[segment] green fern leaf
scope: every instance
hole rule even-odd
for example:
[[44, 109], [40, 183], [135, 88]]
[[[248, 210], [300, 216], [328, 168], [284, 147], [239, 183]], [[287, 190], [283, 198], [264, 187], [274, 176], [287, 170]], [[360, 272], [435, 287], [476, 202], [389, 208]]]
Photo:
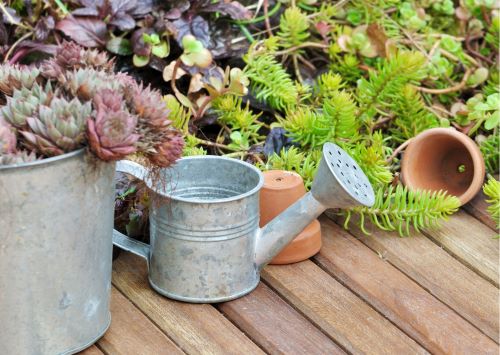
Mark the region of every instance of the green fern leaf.
[[396, 116], [396, 118], [392, 123], [390, 130], [393, 137], [396, 141], [401, 143], [415, 136], [421, 132], [427, 129], [439, 126], [438, 118], [433, 114], [427, 110], [420, 94], [415, 88], [407, 84], [396, 98], [392, 106], [392, 110]]
[[365, 223], [366, 219], [370, 219], [373, 224], [382, 230], [391, 231], [397, 231], [401, 237], [410, 235], [410, 227], [412, 227], [417, 231], [423, 228], [435, 227], [441, 219], [445, 219], [450, 215], [456, 212], [460, 206], [460, 202], [456, 197], [447, 195], [444, 191], [435, 192], [423, 190], [419, 191], [411, 191], [401, 185], [394, 187], [390, 184], [388, 187], [376, 189], [376, 193], [375, 204], [371, 207], [356, 207], [342, 211], [342, 214], [346, 216], [344, 227], [347, 229], [353, 214], [360, 216], [360, 228], [366, 234], [370, 234], [365, 227]]
[[487, 171], [490, 174], [495, 174], [499, 172], [499, 164], [500, 158], [499, 154], [500, 150], [500, 137], [496, 134], [491, 134], [487, 139], [480, 143], [479, 147], [483, 155]]
[[246, 65], [244, 71], [247, 77], [250, 79], [252, 92], [258, 100], [264, 101], [273, 108], [281, 110], [291, 106], [296, 105], [298, 98], [298, 91], [290, 76], [281, 65], [277, 62], [272, 54], [258, 54], [250, 52], [244, 58]]
[[319, 113], [306, 107], [300, 107], [289, 111], [287, 113], [286, 119], [278, 118], [278, 120], [284, 129], [286, 130], [293, 141], [298, 143], [303, 147], [307, 147], [316, 148], [320, 147], [331, 138], [331, 131], [332, 131], [330, 123], [321, 112]]
[[415, 52], [403, 51], [379, 65], [378, 70], [370, 72], [367, 80], [363, 78], [358, 82], [357, 95], [361, 111], [360, 116], [364, 122], [368, 122], [376, 115], [378, 111], [383, 110], [391, 106], [394, 100], [402, 91], [406, 84], [422, 80], [425, 76], [425, 72], [424, 68], [426, 59], [420, 52]]
[[484, 184], [483, 189], [484, 194], [490, 199], [485, 200], [491, 205], [487, 209], [488, 213], [490, 214], [492, 218], [497, 224], [497, 229], [500, 229], [500, 182], [495, 179], [489, 175], [487, 183]]
[[[280, 38], [280, 43], [282, 47], [287, 48], [298, 46], [305, 42], [310, 37], [309, 30], [310, 25], [306, 14], [301, 11], [298, 7], [288, 7], [280, 18], [280, 29], [277, 36]], [[296, 53], [301, 53], [299, 49]]]
[[331, 97], [325, 99], [323, 106], [323, 112], [325, 117], [331, 126], [331, 130], [330, 137], [336, 141], [340, 139], [353, 140], [358, 136], [359, 122], [356, 116], [357, 111], [357, 107], [351, 95], [344, 91], [337, 91], [332, 93]]

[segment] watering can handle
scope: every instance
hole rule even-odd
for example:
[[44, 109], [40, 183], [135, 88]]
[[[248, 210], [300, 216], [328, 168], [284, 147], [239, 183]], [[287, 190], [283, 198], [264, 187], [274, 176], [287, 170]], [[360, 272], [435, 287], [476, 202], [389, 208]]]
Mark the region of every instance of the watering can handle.
[[[147, 260], [149, 265], [149, 258], [150, 246], [146, 244], [131, 238], [121, 233], [114, 229], [113, 232], [113, 244], [126, 251], [128, 251], [143, 258]], [[143, 166], [131, 161], [123, 160], [116, 163], [116, 171], [130, 174], [135, 177], [139, 179], [144, 180], [146, 175], [146, 171]]]

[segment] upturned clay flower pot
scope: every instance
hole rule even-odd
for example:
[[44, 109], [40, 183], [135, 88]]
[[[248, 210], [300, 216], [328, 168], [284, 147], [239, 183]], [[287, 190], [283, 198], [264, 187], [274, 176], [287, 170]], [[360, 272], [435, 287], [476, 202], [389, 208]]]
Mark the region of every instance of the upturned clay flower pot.
[[478, 147], [473, 140], [466, 135], [451, 128], [433, 128], [423, 132], [411, 140], [403, 155], [401, 163], [401, 170], [403, 183], [412, 190], [422, 189], [433, 190], [445, 190], [450, 194], [458, 197], [462, 205], [472, 199], [480, 189], [484, 180], [485, 170], [484, 160]]
[[[297, 173], [281, 170], [272, 170], [264, 172], [264, 184], [260, 193], [260, 226], [262, 227], [303, 196], [306, 192], [302, 178]], [[320, 224], [316, 219], [299, 234], [295, 238], [287, 247], [272, 260], [271, 264], [286, 264], [298, 262], [307, 259], [317, 253], [321, 247], [321, 231]]]

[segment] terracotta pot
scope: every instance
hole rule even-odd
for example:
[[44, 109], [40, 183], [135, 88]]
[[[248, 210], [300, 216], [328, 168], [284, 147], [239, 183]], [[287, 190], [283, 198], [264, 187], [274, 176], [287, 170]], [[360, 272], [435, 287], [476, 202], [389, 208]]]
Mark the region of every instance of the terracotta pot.
[[[260, 226], [262, 227], [303, 196], [306, 192], [302, 178], [297, 173], [281, 170], [272, 170], [264, 172], [264, 184], [260, 192]], [[293, 263], [305, 260], [317, 253], [321, 247], [321, 232], [320, 223], [315, 219], [311, 224], [306, 227], [283, 251], [274, 258], [271, 264], [286, 264]]]
[[480, 189], [484, 180], [485, 170], [484, 160], [478, 147], [473, 140], [466, 135], [450, 128], [433, 128], [423, 132], [411, 140], [403, 155], [401, 163], [402, 182], [412, 190], [422, 189], [433, 190], [445, 190], [450, 194], [458, 197], [462, 205], [472, 199]]

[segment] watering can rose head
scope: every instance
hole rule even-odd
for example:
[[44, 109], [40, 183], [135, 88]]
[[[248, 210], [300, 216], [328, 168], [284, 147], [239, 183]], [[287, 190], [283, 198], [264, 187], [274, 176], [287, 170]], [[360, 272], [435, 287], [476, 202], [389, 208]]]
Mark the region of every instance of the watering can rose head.
[[104, 53], [83, 48], [73, 43], [65, 42], [58, 49], [55, 56], [36, 67], [31, 67], [7, 64], [0, 65], [0, 165], [16, 164], [63, 154], [86, 147], [101, 160], [108, 161], [120, 160], [131, 154], [141, 154], [154, 166], [168, 167], [181, 156], [184, 143], [180, 132], [171, 125], [168, 111], [159, 92], [136, 82], [128, 74], [114, 73], [112, 60]]

